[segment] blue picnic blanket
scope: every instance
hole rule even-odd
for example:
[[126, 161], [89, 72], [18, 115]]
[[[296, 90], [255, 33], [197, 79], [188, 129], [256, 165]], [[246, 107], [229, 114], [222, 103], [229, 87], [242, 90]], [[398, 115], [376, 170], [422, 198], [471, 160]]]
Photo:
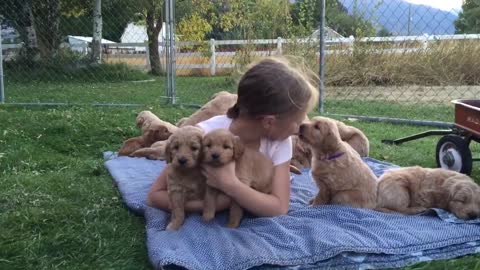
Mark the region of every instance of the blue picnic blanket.
[[[213, 222], [205, 223], [199, 214], [190, 214], [181, 229], [173, 232], [164, 230], [170, 218], [169, 213], [145, 205], [146, 197], [149, 187], [165, 166], [164, 161], [156, 161], [140, 158], [118, 157], [113, 152], [107, 152], [103, 154], [107, 160], [105, 164], [118, 188], [127, 207], [134, 212], [145, 216], [146, 224], [146, 238], [148, 253], [151, 262], [156, 269], [168, 266], [176, 268], [183, 267], [190, 269], [316, 269], [320, 268], [339, 269], [367, 269], [400, 267], [419, 262], [451, 258], [480, 252], [480, 220], [462, 221], [445, 211], [435, 209], [416, 216], [406, 216], [398, 214], [387, 214], [365, 209], [359, 209], [343, 206], [320, 206], [310, 207], [306, 204], [317, 193], [318, 189], [311, 179], [308, 169], [301, 175], [291, 177], [291, 192], [290, 209], [288, 215], [271, 218], [258, 218], [246, 215], [238, 229], [231, 229], [224, 227], [227, 217], [226, 213], [219, 213]], [[378, 177], [386, 169], [399, 167], [394, 165], [370, 158], [363, 159]]]

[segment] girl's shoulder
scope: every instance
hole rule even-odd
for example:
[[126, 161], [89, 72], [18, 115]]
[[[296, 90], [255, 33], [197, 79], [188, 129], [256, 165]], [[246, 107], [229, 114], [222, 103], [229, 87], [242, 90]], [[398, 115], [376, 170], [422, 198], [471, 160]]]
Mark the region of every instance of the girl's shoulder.
[[231, 125], [232, 119], [227, 117], [226, 115], [218, 115], [201, 122], [199, 122], [196, 126], [200, 127], [205, 133], [207, 133], [211, 131], [211, 130], [223, 128], [225, 129], [229, 129], [230, 125]]
[[288, 139], [282, 140], [276, 140], [262, 139], [260, 150], [263, 154], [267, 155], [271, 159], [275, 166], [283, 163], [290, 160], [292, 157], [292, 142], [291, 137], [286, 138]]

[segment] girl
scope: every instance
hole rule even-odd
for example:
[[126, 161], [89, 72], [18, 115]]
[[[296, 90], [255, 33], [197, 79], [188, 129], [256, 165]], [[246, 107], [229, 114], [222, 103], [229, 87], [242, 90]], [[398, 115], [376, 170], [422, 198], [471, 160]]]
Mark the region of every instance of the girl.
[[[222, 115], [211, 118], [198, 124], [206, 133], [219, 128], [226, 128], [239, 137], [245, 146], [263, 153], [272, 160], [274, 167], [272, 190], [271, 194], [265, 194], [257, 191], [242, 183], [235, 175], [235, 166], [234, 162], [220, 168], [205, 166], [203, 173], [208, 179], [207, 184], [220, 190], [228, 196], [218, 196], [216, 208], [218, 212], [229, 207], [230, 198], [238, 202], [240, 206], [257, 216], [274, 216], [286, 214], [289, 208], [290, 188], [290, 176], [289, 167], [292, 156], [292, 142], [290, 136], [297, 133], [299, 126], [303, 121], [308, 113], [315, 105], [318, 97], [318, 93], [314, 85], [303, 72], [292, 67], [286, 59], [274, 58], [266, 58], [252, 65], [240, 79], [237, 91], [238, 99], [236, 104], [228, 110], [227, 115]], [[163, 172], [152, 186], [148, 195], [148, 200], [151, 205], [166, 210], [170, 209], [168, 195], [166, 189], [166, 176]], [[203, 201], [189, 201], [185, 207], [186, 211], [203, 211]]]

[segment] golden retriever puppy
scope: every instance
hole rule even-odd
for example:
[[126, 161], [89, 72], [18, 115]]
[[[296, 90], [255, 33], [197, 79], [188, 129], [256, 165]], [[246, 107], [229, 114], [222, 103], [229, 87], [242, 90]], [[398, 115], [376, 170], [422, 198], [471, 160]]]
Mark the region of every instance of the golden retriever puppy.
[[195, 125], [198, 123], [211, 118], [215, 116], [220, 115], [226, 114], [227, 110], [235, 105], [237, 99], [237, 95], [230, 93], [226, 91], [222, 91], [215, 94], [211, 97], [211, 100], [204, 105], [198, 110], [186, 119], [182, 119], [176, 124], [180, 127], [190, 125]]
[[[210, 132], [203, 137], [203, 162], [215, 167], [219, 167], [234, 161], [235, 163], [236, 174], [239, 180], [251, 187], [261, 192], [270, 193], [273, 174], [273, 163], [268, 157], [261, 153], [252, 149], [245, 147], [241, 142], [239, 137], [235, 136], [229, 131], [225, 129], [218, 129]], [[215, 203], [218, 190], [207, 186], [205, 196], [203, 218], [207, 221], [212, 219], [215, 214]], [[229, 216], [228, 227], [235, 228], [239, 226], [243, 215], [243, 210], [236, 202], [232, 201]]]
[[165, 151], [166, 160], [168, 164], [166, 168], [167, 172], [167, 188], [171, 209], [171, 220], [167, 226], [167, 230], [177, 230], [183, 224], [185, 217], [185, 211], [184, 206], [186, 201], [193, 200], [199, 200], [203, 199], [205, 192], [206, 182], [200, 168], [202, 151], [202, 141], [203, 131], [199, 128], [191, 126], [187, 126], [176, 130], [168, 140]]
[[472, 219], [480, 217], [480, 188], [470, 177], [453, 171], [442, 169], [430, 169], [416, 166], [386, 171], [380, 178], [378, 186], [377, 197], [377, 210], [385, 212], [397, 212], [405, 214], [417, 214], [431, 208], [438, 208], [446, 210], [452, 213], [462, 219]]
[[167, 139], [172, 134], [167, 129], [167, 127], [159, 126], [152, 129], [147, 129], [142, 135], [137, 137], [131, 138], [125, 141], [122, 146], [118, 153], [119, 156], [128, 156], [130, 155], [139, 149], [142, 149], [146, 147], [150, 147], [154, 143], [158, 141], [162, 141]]
[[145, 142], [142, 136], [137, 136], [139, 137], [135, 137], [125, 140], [127, 141], [124, 141], [121, 147], [118, 152], [118, 156], [127, 156], [139, 149], [145, 147]]
[[335, 120], [323, 117], [315, 117], [309, 123], [305, 123], [300, 126], [298, 137], [309, 146], [312, 152], [312, 175], [316, 183], [319, 188], [319, 192], [311, 202], [312, 205], [329, 204], [337, 204], [372, 209], [376, 207], [376, 177], [371, 170], [361, 159], [358, 153], [347, 143], [342, 141], [339, 132], [337, 125]]
[[154, 143], [149, 147], [142, 148], [135, 151], [128, 156], [132, 157], [144, 157], [148, 159], [157, 160], [165, 160], [165, 153], [166, 147], [168, 140], [163, 140], [165, 141], [158, 141]]
[[146, 132], [144, 131], [149, 130], [155, 129], [154, 130], [160, 127], [162, 128], [161, 130], [165, 133], [167, 137], [173, 133], [177, 128], [176, 126], [166, 121], [163, 121], [150, 111], [142, 111], [137, 115], [136, 120], [136, 124], [138, 128], [141, 128], [142, 132]]
[[172, 133], [177, 127], [165, 121], [161, 120], [155, 115], [149, 111], [143, 111], [138, 114], [136, 120], [137, 128], [141, 128], [142, 132], [142, 135], [137, 137], [131, 138], [125, 141], [122, 146], [118, 153], [120, 157], [121, 156], [128, 156], [139, 149], [149, 147], [154, 143], [158, 141], [162, 141], [168, 139]]
[[[369, 155], [369, 143], [368, 139], [361, 130], [351, 126], [347, 125], [340, 121], [335, 120], [338, 128], [341, 139], [349, 144], [361, 157], [365, 157]], [[310, 150], [305, 144], [305, 143], [298, 139], [298, 136], [292, 135], [292, 152], [293, 154], [291, 162], [292, 167], [299, 169], [306, 168], [310, 168], [311, 164], [312, 154]], [[304, 122], [308, 122], [309, 120], [308, 115]], [[290, 170], [294, 173], [296, 171]]]
[[342, 140], [346, 142], [362, 157], [367, 157], [369, 154], [369, 140], [362, 131], [357, 128], [347, 125], [340, 121], [336, 121], [340, 136]]
[[[291, 135], [292, 141], [292, 153], [291, 166], [294, 168], [299, 169], [306, 168], [310, 168], [311, 166], [312, 153], [309, 147], [295, 135], [293, 135], [292, 137]], [[292, 169], [291, 167], [291, 170], [293, 173]]]
[[184, 126], [183, 124], [187, 119], [188, 121], [188, 117], [185, 117], [181, 118], [181, 119], [177, 121], [176, 126], [179, 127]]

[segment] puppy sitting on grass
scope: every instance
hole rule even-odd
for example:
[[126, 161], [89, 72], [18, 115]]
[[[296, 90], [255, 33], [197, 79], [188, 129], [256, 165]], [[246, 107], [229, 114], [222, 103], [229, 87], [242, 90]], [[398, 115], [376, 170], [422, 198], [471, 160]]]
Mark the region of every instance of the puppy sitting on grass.
[[[261, 192], [270, 193], [273, 174], [273, 164], [271, 160], [261, 153], [246, 147], [241, 142], [239, 137], [235, 136], [229, 131], [225, 129], [218, 129], [212, 131], [204, 136], [203, 141], [203, 162], [211, 166], [219, 167], [227, 164], [230, 162], [235, 162], [236, 175], [240, 181]], [[207, 221], [211, 220], [215, 215], [215, 203], [217, 195], [219, 191], [211, 187], [207, 186], [205, 196], [203, 218]], [[229, 220], [227, 226], [231, 228], [235, 228], [239, 226], [243, 215], [243, 209], [234, 201], [231, 202]]]
[[178, 129], [171, 135], [166, 146], [165, 153], [167, 164], [167, 190], [171, 207], [171, 220], [167, 227], [167, 230], [177, 230], [183, 224], [185, 217], [185, 202], [191, 200], [201, 200], [205, 193], [206, 181], [201, 172], [200, 163], [202, 152], [202, 140], [203, 132], [200, 128], [192, 126], [187, 126]]

